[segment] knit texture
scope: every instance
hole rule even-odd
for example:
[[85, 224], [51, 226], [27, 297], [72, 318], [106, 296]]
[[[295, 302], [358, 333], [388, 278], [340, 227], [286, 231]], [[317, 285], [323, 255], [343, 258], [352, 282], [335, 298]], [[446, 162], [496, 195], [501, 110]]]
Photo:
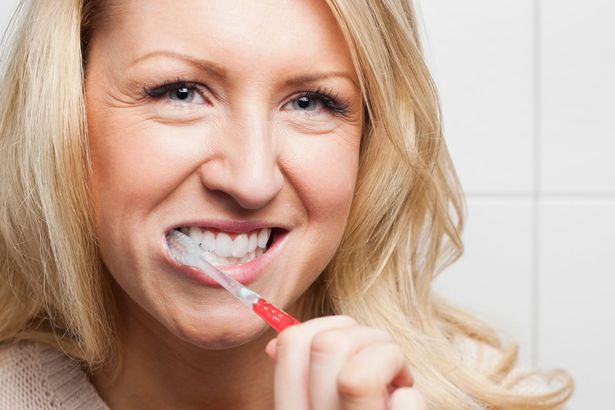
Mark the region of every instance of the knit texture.
[[[30, 342], [20, 342], [0, 346], [0, 409], [22, 410], [26, 409], [39, 410], [55, 409], [68, 410], [78, 409], [93, 410], [110, 410], [100, 397], [79, 364], [61, 352], [47, 345]], [[470, 341], [463, 343], [464, 358], [485, 371], [495, 364], [499, 358], [499, 352], [485, 345]], [[517, 392], [527, 394], [543, 394], [557, 387], [557, 381], [547, 381], [534, 376], [513, 383], [507, 383]], [[509, 382], [524, 372], [516, 370], [508, 378]]]
[[67, 410], [78, 409], [107, 410], [109, 409], [97, 393], [94, 387], [89, 381], [84, 371], [77, 362], [60, 352], [47, 345], [29, 342], [19, 342], [0, 346], [0, 409], [13, 409], [17, 410], [28, 409], [36, 410], [57, 409]]

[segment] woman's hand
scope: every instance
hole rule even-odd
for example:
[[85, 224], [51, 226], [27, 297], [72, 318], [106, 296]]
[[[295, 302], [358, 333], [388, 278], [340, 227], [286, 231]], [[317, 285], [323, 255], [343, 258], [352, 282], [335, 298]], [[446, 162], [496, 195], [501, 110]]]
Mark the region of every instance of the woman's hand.
[[392, 340], [391, 336], [385, 331], [358, 325], [352, 318], [345, 316], [333, 316], [314, 319], [286, 329], [267, 345], [266, 351], [275, 361], [275, 409], [280, 410], [334, 410], [338, 409], [359, 410], [423, 410], [427, 409], [424, 399], [412, 386], [413, 380], [401, 350]]

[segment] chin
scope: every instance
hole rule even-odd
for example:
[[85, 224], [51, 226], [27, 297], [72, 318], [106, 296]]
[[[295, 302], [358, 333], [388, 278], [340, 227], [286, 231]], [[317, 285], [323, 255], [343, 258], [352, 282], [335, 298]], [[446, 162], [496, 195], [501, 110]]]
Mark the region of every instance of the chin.
[[271, 331], [267, 325], [259, 318], [255, 315], [253, 315], [246, 309], [245, 313], [239, 316], [235, 315], [230, 318], [218, 316], [209, 320], [201, 318], [191, 324], [184, 323], [169, 330], [177, 337], [191, 344], [203, 349], [212, 350], [220, 350], [229, 349], [244, 345], [254, 341], [262, 337], [266, 332]]

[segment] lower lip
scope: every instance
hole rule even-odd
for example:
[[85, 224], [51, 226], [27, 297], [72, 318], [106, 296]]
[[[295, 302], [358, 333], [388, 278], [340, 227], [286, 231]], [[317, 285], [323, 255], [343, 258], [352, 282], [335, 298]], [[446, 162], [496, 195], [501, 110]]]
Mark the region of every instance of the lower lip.
[[[234, 265], [228, 265], [216, 266], [217, 269], [224, 272], [242, 284], [246, 285], [256, 280], [262, 275], [269, 264], [272, 260], [281, 250], [285, 242], [288, 232], [276, 232], [275, 240], [264, 254], [246, 263]], [[170, 254], [167, 246], [165, 237], [162, 238], [165, 258], [170, 265], [177, 271], [203, 285], [211, 287], [222, 287], [220, 284], [203, 272], [195, 268], [188, 266], [179, 264]]]

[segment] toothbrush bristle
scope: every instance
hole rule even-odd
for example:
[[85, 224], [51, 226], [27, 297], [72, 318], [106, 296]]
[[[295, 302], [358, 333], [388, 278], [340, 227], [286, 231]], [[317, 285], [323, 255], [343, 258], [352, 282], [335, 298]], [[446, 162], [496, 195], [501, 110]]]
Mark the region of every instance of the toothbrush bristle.
[[194, 265], [192, 259], [194, 259], [190, 257], [191, 250], [195, 245], [191, 242], [189, 237], [183, 233], [177, 230], [173, 230], [167, 234], [167, 243], [171, 254], [176, 261], [181, 264], [186, 265]]

